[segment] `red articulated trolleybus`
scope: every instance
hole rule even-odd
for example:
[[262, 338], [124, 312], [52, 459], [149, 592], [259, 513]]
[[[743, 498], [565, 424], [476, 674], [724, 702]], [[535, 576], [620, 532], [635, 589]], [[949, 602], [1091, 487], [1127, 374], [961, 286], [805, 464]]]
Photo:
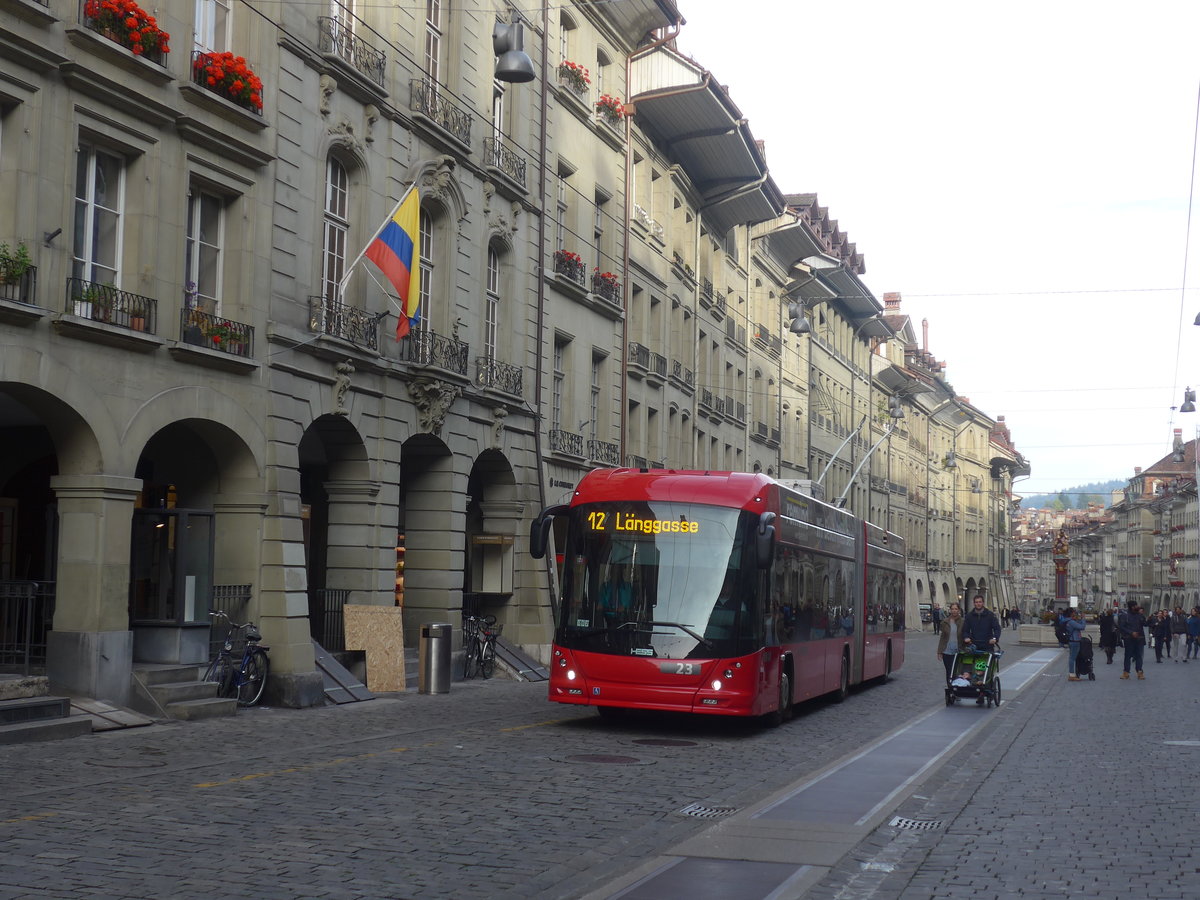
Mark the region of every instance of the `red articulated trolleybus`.
[[763, 716], [771, 725], [783, 722], [796, 702], [830, 693], [843, 700], [852, 686], [872, 679], [883, 681], [904, 662], [904, 543], [901, 538], [762, 474], [636, 469], [593, 470], [581, 480], [569, 504], [547, 508], [531, 525], [531, 554], [543, 558], [555, 518], [566, 520], [556, 531], [561, 549], [561, 595], [551, 663], [549, 700], [597, 707], [601, 714], [619, 709], [676, 711], [729, 716]]

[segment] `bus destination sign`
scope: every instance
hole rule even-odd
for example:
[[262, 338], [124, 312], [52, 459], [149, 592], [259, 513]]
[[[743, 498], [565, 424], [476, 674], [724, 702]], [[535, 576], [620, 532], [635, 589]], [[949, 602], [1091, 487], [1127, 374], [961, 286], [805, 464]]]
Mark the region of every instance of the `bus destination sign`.
[[691, 535], [698, 534], [700, 530], [700, 523], [696, 521], [678, 520], [663, 520], [622, 512], [592, 511], [587, 514], [587, 521], [589, 529], [594, 532], [636, 532], [646, 534], [670, 534]]

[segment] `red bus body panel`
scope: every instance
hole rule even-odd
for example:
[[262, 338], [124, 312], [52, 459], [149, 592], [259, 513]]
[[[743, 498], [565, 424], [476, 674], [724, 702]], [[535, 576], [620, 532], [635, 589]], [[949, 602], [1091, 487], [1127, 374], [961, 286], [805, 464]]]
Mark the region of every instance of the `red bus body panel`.
[[[868, 565], [900, 576], [899, 609], [903, 611], [904, 540], [873, 525], [854, 518], [856, 582], [852, 591], [857, 625], [853, 634], [767, 646], [752, 654], [734, 659], [684, 660], [602, 654], [553, 646], [548, 699], [562, 703], [733, 716], [760, 716], [776, 710], [781, 666], [788, 663], [793, 671], [792, 698], [795, 703], [839, 690], [843, 658], [860, 661], [861, 670], [852, 661], [851, 684], [882, 677], [888, 669], [897, 670], [904, 662], [904, 629], [872, 634], [865, 627], [872, 612], [867, 575]], [[783, 515], [781, 491], [802, 505], [820, 502], [794, 493], [770, 477], [759, 474], [663, 470], [603, 469], [587, 473], [576, 489], [570, 505], [628, 501], [678, 501]], [[673, 664], [697, 667], [695, 672], [663, 672]], [[843, 510], [826, 514], [849, 517]]]

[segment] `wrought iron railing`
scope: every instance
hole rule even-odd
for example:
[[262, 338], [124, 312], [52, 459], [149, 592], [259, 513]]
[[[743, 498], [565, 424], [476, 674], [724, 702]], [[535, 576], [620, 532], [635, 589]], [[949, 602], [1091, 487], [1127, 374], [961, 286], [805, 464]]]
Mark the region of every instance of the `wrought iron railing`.
[[428, 331], [415, 330], [410, 332], [406, 339], [401, 341], [401, 360], [417, 365], [437, 368], [463, 376], [467, 376], [469, 351], [469, 344]]
[[[191, 81], [204, 89], [257, 116], [262, 116], [262, 97], [261, 84], [253, 71], [246, 66], [244, 59], [230, 54], [205, 51], [193, 51], [191, 58]], [[241, 67], [244, 71], [235, 73], [241, 77], [234, 79], [230, 65]], [[221, 73], [214, 77], [210, 73], [215, 71]]]
[[633, 219], [647, 229], [650, 233], [659, 238], [663, 238], [665, 233], [664, 228], [659, 222], [651, 217], [648, 211], [638, 204], [634, 204], [633, 209]]
[[630, 342], [628, 350], [628, 362], [645, 369], [649, 369], [650, 356], [651, 352], [648, 347], [637, 342]]
[[310, 630], [312, 636], [326, 651], [345, 651], [344, 609], [351, 593], [349, 589], [308, 589]]
[[517, 396], [523, 396], [523, 371], [520, 367], [501, 362], [491, 357], [476, 357], [476, 368], [477, 372], [476, 381], [481, 386], [490, 387]]
[[667, 364], [666, 357], [659, 353], [651, 351], [649, 363], [649, 368], [651, 372], [663, 378], [666, 378], [666, 368]]
[[500, 172], [522, 187], [526, 187], [526, 158], [515, 150], [507, 146], [505, 140], [501, 137], [494, 135], [484, 139], [484, 149], [485, 165]]
[[572, 281], [582, 286], [585, 280], [583, 261], [578, 255], [564, 249], [555, 250], [553, 261], [554, 272], [563, 275]]
[[710, 279], [706, 278], [701, 280], [700, 291], [700, 298], [702, 303], [709, 306], [713, 304], [715, 297], [715, 291], [713, 283]]
[[242, 323], [208, 314], [197, 308], [180, 310], [180, 339], [183, 343], [215, 350], [232, 355], [245, 357], [253, 355], [253, 343], [254, 331], [253, 327]]
[[647, 458], [639, 455], [628, 454], [626, 458], [626, 466], [632, 468], [648, 468], [648, 462]]
[[[87, 12], [89, 5], [84, 0], [80, 0], [80, 22], [84, 27], [129, 50], [141, 58], [163, 67], [167, 65], [168, 54], [159, 48], [168, 42], [164, 34], [156, 28], [148, 28], [144, 30], [140, 27], [131, 30], [118, 19], [119, 13], [106, 13], [96, 16], [89, 16]], [[44, 6], [49, 5], [39, 0], [34, 0]], [[153, 46], [146, 46], [147, 41], [152, 42]], [[106, 18], [116, 20], [109, 23]]]
[[10, 280], [6, 278], [0, 282], [0, 299], [8, 300], [32, 305], [36, 292], [36, 267], [30, 266], [18, 278]]
[[386, 56], [354, 33], [346, 23], [334, 17], [318, 17], [319, 45], [320, 52], [333, 54], [344, 60], [369, 79], [382, 88], [384, 84], [386, 61]]
[[620, 466], [620, 449], [618, 444], [599, 440], [589, 440], [587, 444], [589, 460], [612, 466]]
[[715, 399], [711, 390], [705, 389], [701, 389], [699, 393], [699, 401], [700, 405], [711, 409], [715, 408]]
[[153, 334], [157, 333], [156, 312], [157, 303], [155, 299], [120, 290], [114, 286], [94, 283], [70, 276], [67, 280], [66, 311], [78, 316], [136, 331], [141, 331]]
[[581, 435], [557, 429], [549, 430], [550, 450], [560, 452], [579, 457], [583, 457], [583, 439]]
[[[214, 585], [211, 610], [224, 612], [232, 621], [242, 623], [248, 620], [252, 586], [248, 584], [232, 584], [230, 585]], [[229, 632], [229, 623], [217, 617], [213, 619], [210, 627], [209, 648], [209, 658], [213, 660], [219, 652]], [[240, 654], [242, 648], [237, 644], [244, 643], [244, 637], [240, 633], [235, 639], [234, 651]]]
[[314, 333], [340, 338], [373, 350], [378, 350], [378, 325], [381, 317], [365, 310], [319, 296], [309, 296], [309, 330]]
[[0, 667], [7, 669], [19, 669], [21, 674], [29, 675], [35, 667], [45, 666], [47, 635], [52, 627], [55, 603], [55, 583], [39, 581], [0, 581]]
[[447, 89], [438, 83], [427, 79], [413, 79], [411, 83], [411, 106], [414, 112], [425, 116], [462, 143], [469, 145], [471, 128], [473, 119], [472, 115], [461, 109], [451, 100]]
[[622, 298], [621, 283], [617, 278], [609, 273], [603, 273], [595, 271], [592, 278], [592, 292], [613, 304], [620, 305]]

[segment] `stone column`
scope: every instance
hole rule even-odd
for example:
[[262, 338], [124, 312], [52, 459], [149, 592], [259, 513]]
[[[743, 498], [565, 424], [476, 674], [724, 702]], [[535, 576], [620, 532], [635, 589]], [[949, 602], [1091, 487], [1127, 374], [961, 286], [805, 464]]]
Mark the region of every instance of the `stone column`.
[[132, 513], [143, 482], [139, 479], [104, 475], [63, 475], [52, 477], [50, 484], [56, 494], [59, 521], [54, 626], [47, 639], [47, 673], [54, 689], [124, 705], [129, 703], [132, 660], [132, 633], [129, 626], [129, 585]]

